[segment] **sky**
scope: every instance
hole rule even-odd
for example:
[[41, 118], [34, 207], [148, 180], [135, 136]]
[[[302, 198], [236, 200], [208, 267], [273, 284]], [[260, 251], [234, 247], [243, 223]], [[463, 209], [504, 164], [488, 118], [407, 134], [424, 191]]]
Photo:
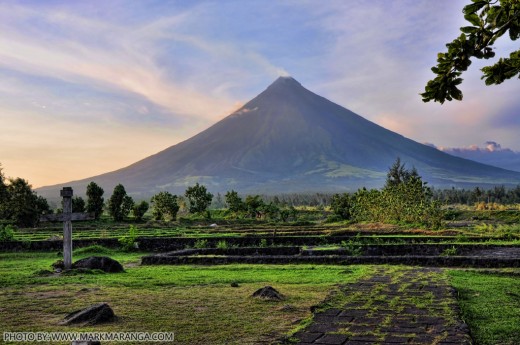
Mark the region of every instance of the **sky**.
[[[466, 25], [461, 11], [467, 0], [401, 0], [315, 1], [293, 0], [149, 1], [96, 0], [88, 1], [17, 1], [3, 0], [0, 4], [0, 161], [5, 177], [23, 177], [36, 187], [86, 178], [121, 168], [189, 138], [220, 120], [260, 93], [279, 76], [290, 75], [308, 89], [378, 124], [419, 142], [443, 148], [471, 148], [492, 141], [504, 149], [520, 151], [520, 81], [511, 80], [497, 86], [485, 87], [479, 68], [492, 61], [475, 61], [464, 75], [463, 102], [423, 103], [420, 96], [426, 82], [434, 76], [430, 68], [435, 65], [437, 52], [445, 51], [445, 44], [460, 34], [459, 28]], [[519, 48], [505, 37], [495, 45], [498, 57]]]

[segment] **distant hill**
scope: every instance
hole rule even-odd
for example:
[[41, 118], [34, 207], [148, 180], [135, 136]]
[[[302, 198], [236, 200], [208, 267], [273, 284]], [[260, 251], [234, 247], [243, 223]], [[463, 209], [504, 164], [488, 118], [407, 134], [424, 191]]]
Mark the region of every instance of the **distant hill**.
[[206, 130], [185, 141], [119, 170], [86, 179], [37, 189], [39, 194], [51, 198], [59, 194], [58, 190], [63, 186], [72, 186], [78, 195], [84, 194], [88, 182], [94, 181], [103, 187], [109, 195], [116, 184], [122, 183], [130, 194], [137, 198], [150, 196], [163, 189], [179, 194], [196, 182], [204, 183], [211, 192], [224, 192], [233, 189], [241, 193], [335, 192], [353, 190], [362, 187], [379, 187], [383, 185], [388, 168], [398, 156], [409, 167], [415, 166], [421, 175], [432, 185], [443, 187], [457, 186], [516, 185], [520, 183], [520, 173], [489, 166], [449, 155], [429, 146], [418, 143], [375, 124], [352, 112], [304, 88], [301, 84], [291, 77], [280, 77], [264, 91], [235, 112]]

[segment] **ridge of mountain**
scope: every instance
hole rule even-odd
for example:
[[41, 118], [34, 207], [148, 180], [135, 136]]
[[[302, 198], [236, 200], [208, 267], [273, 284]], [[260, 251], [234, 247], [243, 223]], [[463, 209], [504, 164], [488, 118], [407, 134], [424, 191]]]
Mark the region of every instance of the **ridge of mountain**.
[[62, 186], [73, 186], [81, 196], [90, 181], [96, 181], [109, 195], [116, 184], [122, 183], [130, 194], [138, 197], [148, 197], [162, 190], [167, 190], [176, 194], [183, 193], [187, 186], [200, 182], [206, 185], [211, 192], [225, 192], [232, 189], [244, 193], [334, 192], [352, 190], [365, 186], [369, 188], [382, 186], [389, 166], [399, 157], [408, 167], [415, 166], [426, 181], [435, 186], [515, 185], [520, 183], [520, 173], [490, 166], [450, 155], [386, 129], [308, 90], [292, 77], [279, 77], [264, 91], [236, 111], [197, 135], [126, 167], [118, 170], [90, 178], [38, 189], [38, 194], [48, 197]]

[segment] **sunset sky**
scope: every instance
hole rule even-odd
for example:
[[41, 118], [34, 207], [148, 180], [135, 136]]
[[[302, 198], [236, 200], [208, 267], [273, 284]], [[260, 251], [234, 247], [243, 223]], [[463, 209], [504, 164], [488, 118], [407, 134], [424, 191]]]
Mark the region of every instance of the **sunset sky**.
[[[306, 88], [343, 106], [376, 123], [417, 141], [447, 147], [467, 147], [493, 141], [504, 147], [520, 152], [520, 80], [510, 80], [499, 86], [486, 87], [480, 79], [482, 62], [476, 60], [463, 78], [464, 101], [444, 104], [422, 102], [419, 94], [433, 74], [430, 69], [435, 63], [437, 53], [445, 50], [445, 44], [460, 34], [458, 28], [465, 25], [461, 10], [467, 0], [333, 1], [266, 0], [206, 1], [5, 1], [0, 2], [0, 162], [6, 176], [26, 178], [35, 187], [84, 178], [121, 168], [186, 139], [215, 123], [261, 92], [280, 75], [291, 75]], [[496, 44], [498, 55], [518, 49], [518, 45], [505, 38]]]

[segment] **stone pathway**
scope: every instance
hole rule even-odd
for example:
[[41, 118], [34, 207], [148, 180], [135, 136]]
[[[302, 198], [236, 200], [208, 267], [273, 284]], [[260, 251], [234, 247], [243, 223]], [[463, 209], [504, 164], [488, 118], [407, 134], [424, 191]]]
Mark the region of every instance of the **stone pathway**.
[[330, 296], [315, 313], [312, 323], [305, 329], [295, 334], [296, 344], [337, 345], [389, 344], [433, 344], [437, 345], [450, 344], [456, 345], [472, 344], [467, 327], [459, 318], [459, 309], [452, 289], [449, 285], [440, 268], [377, 267], [374, 275], [370, 278], [340, 287], [340, 291]]

